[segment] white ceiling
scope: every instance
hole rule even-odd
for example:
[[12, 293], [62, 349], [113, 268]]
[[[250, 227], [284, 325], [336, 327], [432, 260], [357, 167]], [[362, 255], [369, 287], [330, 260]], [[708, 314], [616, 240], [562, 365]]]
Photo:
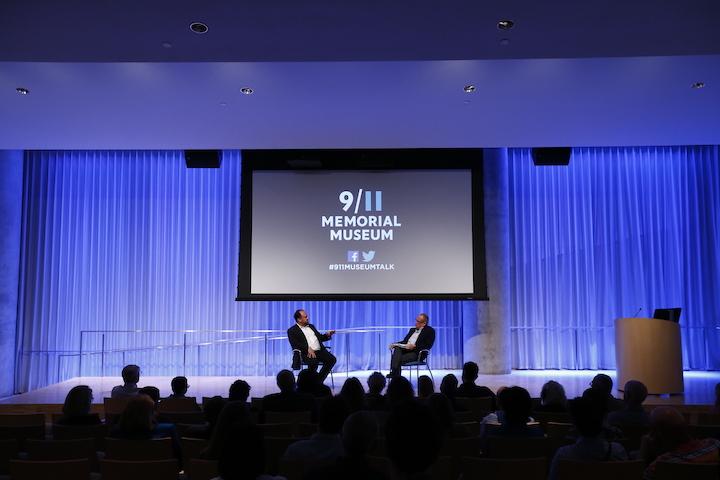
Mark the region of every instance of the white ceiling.
[[[249, 2], [166, 0], [148, 2], [3, 0], [0, 11], [0, 149], [46, 148], [85, 149], [400, 147], [452, 147], [718, 144], [720, 139], [720, 6], [718, 0], [637, 1], [518, 0], [433, 2], [429, 1], [271, 0]], [[206, 35], [192, 34], [187, 25], [197, 19], [211, 26]], [[507, 33], [496, 29], [498, 19], [513, 19], [517, 26]], [[472, 94], [462, 92], [466, 83], [478, 86]], [[30, 95], [17, 95], [16, 86], [29, 88]], [[239, 93], [244, 85], [256, 91], [250, 96]], [[700, 80], [706, 88], [690, 88]]]

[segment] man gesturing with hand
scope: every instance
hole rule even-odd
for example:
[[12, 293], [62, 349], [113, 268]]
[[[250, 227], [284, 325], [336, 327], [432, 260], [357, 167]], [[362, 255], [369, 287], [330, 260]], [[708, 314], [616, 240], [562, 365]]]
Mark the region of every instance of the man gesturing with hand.
[[315, 326], [309, 323], [309, 317], [303, 308], [295, 311], [294, 316], [295, 324], [287, 330], [288, 339], [293, 349], [300, 351], [300, 356], [294, 355], [292, 369], [300, 369], [300, 360], [308, 365], [309, 369], [316, 371], [319, 363], [322, 363], [322, 367], [319, 373], [320, 381], [323, 382], [331, 371], [336, 362], [336, 357], [329, 352], [323, 344], [323, 342], [329, 341], [335, 333], [335, 330], [328, 331], [324, 334], [320, 334], [315, 327]]

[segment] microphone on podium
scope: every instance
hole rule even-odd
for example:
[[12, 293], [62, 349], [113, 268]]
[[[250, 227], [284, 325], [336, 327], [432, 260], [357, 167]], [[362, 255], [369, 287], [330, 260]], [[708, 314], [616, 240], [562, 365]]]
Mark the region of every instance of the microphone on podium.
[[644, 308], [640, 307], [637, 312], [633, 315], [633, 318], [636, 318], [637, 316], [643, 309]]

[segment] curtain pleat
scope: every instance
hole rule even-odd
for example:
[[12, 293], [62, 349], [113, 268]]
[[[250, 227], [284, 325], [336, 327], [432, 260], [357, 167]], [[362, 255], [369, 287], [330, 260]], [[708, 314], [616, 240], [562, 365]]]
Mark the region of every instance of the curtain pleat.
[[614, 320], [619, 317], [652, 315], [654, 308], [681, 307], [682, 343], [685, 369], [716, 370], [720, 368], [720, 244], [720, 171], [717, 147], [598, 148], [573, 148], [571, 163], [565, 167], [535, 167], [528, 149], [509, 149], [510, 201], [513, 367], [532, 369], [558, 368], [581, 369], [615, 369]]

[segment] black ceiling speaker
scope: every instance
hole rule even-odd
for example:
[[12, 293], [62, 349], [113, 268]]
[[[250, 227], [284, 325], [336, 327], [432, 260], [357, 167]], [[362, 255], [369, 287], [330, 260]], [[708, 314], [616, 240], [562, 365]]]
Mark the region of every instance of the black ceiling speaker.
[[532, 148], [531, 152], [534, 164], [537, 166], [567, 166], [569, 163], [571, 155], [571, 147], [543, 147], [541, 148]]
[[187, 168], [219, 168], [221, 161], [220, 150], [185, 150], [184, 153]]

